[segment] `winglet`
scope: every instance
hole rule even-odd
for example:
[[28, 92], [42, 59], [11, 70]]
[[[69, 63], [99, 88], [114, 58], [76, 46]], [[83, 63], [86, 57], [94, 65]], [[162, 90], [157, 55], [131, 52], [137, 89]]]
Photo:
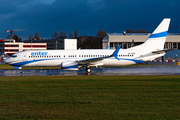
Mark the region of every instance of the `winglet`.
[[109, 46], [107, 46], [106, 49], [109, 49]]
[[112, 55], [114, 57], [119, 60], [120, 60], [117, 56], [122, 44], [120, 44], [117, 49], [116, 49]]

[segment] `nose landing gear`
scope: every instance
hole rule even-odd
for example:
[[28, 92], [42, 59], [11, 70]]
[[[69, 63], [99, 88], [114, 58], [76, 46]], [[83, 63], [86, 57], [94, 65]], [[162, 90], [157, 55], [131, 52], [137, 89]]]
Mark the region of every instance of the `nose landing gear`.
[[22, 74], [23, 73], [23, 69], [20, 69], [20, 73]]

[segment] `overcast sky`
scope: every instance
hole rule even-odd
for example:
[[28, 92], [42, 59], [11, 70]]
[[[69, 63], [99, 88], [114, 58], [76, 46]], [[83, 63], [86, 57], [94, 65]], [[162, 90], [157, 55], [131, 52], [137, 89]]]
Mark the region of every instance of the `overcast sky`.
[[180, 0], [0, 0], [0, 38], [4, 38], [10, 33], [5, 33], [5, 30], [12, 29], [25, 29], [28, 31], [18, 32], [14, 33], [23, 39], [28, 39], [29, 35], [33, 35], [37, 32], [39, 32], [40, 38], [51, 38], [51, 36], [54, 32], [65, 31], [68, 37], [70, 32], [74, 32], [75, 28], [79, 31], [79, 36], [84, 35], [90, 35], [95, 36], [98, 30], [102, 29], [109, 33], [121, 33], [129, 28], [135, 29], [140, 28], [144, 29], [150, 32], [152, 32], [163, 19], [164, 18], [171, 18], [171, 22], [170, 26], [169, 33], [178, 33], [180, 24]]

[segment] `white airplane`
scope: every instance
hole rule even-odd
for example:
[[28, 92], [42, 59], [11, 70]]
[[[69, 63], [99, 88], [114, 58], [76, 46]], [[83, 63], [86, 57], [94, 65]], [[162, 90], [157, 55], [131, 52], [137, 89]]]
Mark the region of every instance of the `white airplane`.
[[11, 57], [7, 58], [4, 62], [13, 66], [16, 68], [22, 69], [22, 67], [61, 67], [62, 70], [77, 70], [82, 67], [85, 67], [87, 72], [91, 72], [90, 66], [91, 67], [109, 67], [107, 66], [115, 67], [140, 63], [153, 60], [157, 58], [165, 55], [168, 50], [163, 50], [170, 22], [170, 18], [165, 18], [160, 24], [144, 43], [140, 45], [130, 48], [126, 49], [122, 49], [120, 50], [121, 45], [120, 44], [116, 50], [108, 49], [104, 49], [82, 50], [49, 50], [29, 51], [25, 51], [13, 54]]

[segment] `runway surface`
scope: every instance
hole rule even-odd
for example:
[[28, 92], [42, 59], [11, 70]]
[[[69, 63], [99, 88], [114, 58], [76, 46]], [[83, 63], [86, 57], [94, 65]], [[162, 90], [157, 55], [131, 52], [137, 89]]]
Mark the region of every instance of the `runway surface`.
[[0, 70], [0, 76], [72, 76], [89, 75], [180, 75], [180, 66], [175, 65], [171, 66], [161, 65], [163, 66], [151, 67], [127, 67], [109, 68], [111, 67], [103, 68], [92, 68], [92, 72], [89, 74], [87, 74], [83, 68], [77, 71], [65, 71], [58, 69], [24, 69], [22, 74], [21, 72], [20, 74], [20, 70]]

